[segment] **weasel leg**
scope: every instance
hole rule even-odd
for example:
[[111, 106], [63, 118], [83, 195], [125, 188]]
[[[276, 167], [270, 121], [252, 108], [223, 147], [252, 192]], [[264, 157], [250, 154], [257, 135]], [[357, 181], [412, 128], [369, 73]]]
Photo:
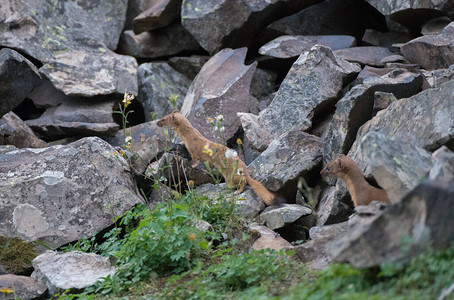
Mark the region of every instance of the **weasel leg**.
[[234, 195], [237, 195], [241, 193], [245, 190], [246, 182], [245, 178], [244, 177], [243, 175], [242, 179], [241, 177], [238, 183], [238, 188], [235, 190]]
[[199, 160], [194, 160], [193, 158], [193, 164], [191, 166], [194, 168], [196, 168], [200, 162]]

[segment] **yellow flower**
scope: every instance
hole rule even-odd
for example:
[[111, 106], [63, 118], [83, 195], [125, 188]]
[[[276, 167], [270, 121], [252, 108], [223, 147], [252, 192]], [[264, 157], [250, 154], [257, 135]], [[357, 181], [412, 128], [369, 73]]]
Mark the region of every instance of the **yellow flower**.
[[14, 290], [12, 290], [6, 287], [7, 288], [0, 289], [0, 293], [6, 294], [13, 293], [14, 293]]
[[145, 136], [141, 136], [141, 143], [144, 143], [145, 140]]
[[124, 156], [125, 153], [122, 149], [119, 151], [121, 156]]
[[207, 119], [207, 121], [208, 123], [213, 124], [214, 124], [214, 119], [210, 117]]
[[241, 139], [239, 138], [237, 138], [237, 141], [236, 141], [238, 145], [243, 145], [243, 143]]
[[204, 147], [203, 153], [205, 153], [209, 155], [210, 156], [214, 155], [213, 154], [213, 151], [209, 148], [209, 144], [207, 143]]
[[113, 154], [116, 158], [117, 156], [117, 152], [115, 151], [113, 151]]
[[135, 96], [126, 92], [125, 92], [123, 101], [122, 101], [125, 107], [126, 108], [129, 104], [130, 106], [131, 102], [135, 97]]
[[194, 180], [189, 180], [188, 182], [188, 186], [192, 188], [193, 188], [195, 184]]
[[196, 239], [196, 234], [192, 233], [188, 234], [188, 238], [191, 242], [192, 241]]

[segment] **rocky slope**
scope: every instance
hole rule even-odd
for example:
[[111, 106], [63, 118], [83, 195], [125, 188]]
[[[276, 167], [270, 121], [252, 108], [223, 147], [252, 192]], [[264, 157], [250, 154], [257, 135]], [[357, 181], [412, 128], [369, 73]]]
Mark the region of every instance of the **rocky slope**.
[[[43, 243], [53, 249], [103, 230], [111, 224], [111, 220], [144, 199], [138, 189], [147, 191], [151, 181], [143, 179], [147, 169], [171, 163], [184, 169], [201, 193], [214, 193], [225, 186], [214, 185], [205, 168], [191, 168], [188, 155], [175, 138], [172, 145], [155, 120], [177, 108], [207, 137], [241, 151], [252, 177], [286, 199], [287, 204], [279, 208], [267, 208], [249, 189], [239, 196], [248, 200], [238, 202], [238, 213], [265, 224], [259, 248], [294, 247], [301, 261], [310, 263], [315, 268], [324, 268], [331, 260], [346, 261], [358, 267], [376, 266], [385, 260], [398, 261], [406, 258], [399, 245], [402, 238], [409, 237], [414, 241], [410, 254], [416, 254], [427, 244], [442, 249], [454, 240], [452, 232], [454, 189], [454, 1], [330, 0], [284, 0], [262, 1], [236, 0], [117, 0], [85, 1], [3, 0], [0, 11], [0, 236], [40, 242], [35, 251], [44, 253]], [[322, 166], [340, 154], [349, 155], [356, 161], [368, 179], [386, 190], [393, 204], [387, 208], [379, 204], [354, 208], [344, 182], [322, 179], [319, 174]], [[90, 265], [101, 272], [89, 272], [95, 279], [114, 271], [106, 262], [79, 254], [64, 258], [46, 253], [33, 263], [37, 279], [48, 283], [52, 292], [67, 288], [81, 289], [80, 282], [55, 277], [63, 286], [50, 285], [44, 265], [61, 263]], [[0, 261], [0, 288], [25, 283], [31, 287], [30, 278], [12, 274]], [[121, 101], [125, 92], [137, 96], [128, 107], [128, 130], [122, 131]], [[34, 282], [37, 288], [25, 290], [20, 299], [32, 299], [46, 292], [41, 282]], [[183, 164], [176, 163], [165, 152], [170, 144]], [[273, 230], [280, 233], [283, 239], [265, 239]], [[17, 274], [30, 274], [31, 266], [24, 266]], [[295, 237], [309, 240], [293, 247]], [[218, 130], [213, 125], [221, 114]], [[146, 195], [153, 202], [155, 194]]]

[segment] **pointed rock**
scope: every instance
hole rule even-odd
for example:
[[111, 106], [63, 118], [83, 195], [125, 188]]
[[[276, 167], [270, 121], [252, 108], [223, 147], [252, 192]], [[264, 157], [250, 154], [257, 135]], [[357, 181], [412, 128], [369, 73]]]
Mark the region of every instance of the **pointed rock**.
[[159, 0], [154, 2], [152, 6], [137, 16], [133, 20], [133, 25], [135, 34], [139, 34], [143, 32], [152, 30], [169, 25], [169, 24], [178, 19], [180, 15], [181, 7], [182, 0]]
[[[194, 127], [200, 131], [205, 137], [212, 141], [223, 143], [232, 138], [237, 131], [240, 125], [240, 121], [237, 115], [238, 112], [249, 112], [257, 103], [256, 99], [250, 96], [250, 87], [253, 74], [256, 68], [256, 62], [250, 65], [244, 65], [244, 61], [247, 51], [246, 47], [234, 50], [227, 49], [222, 50], [210, 59], [203, 67], [190, 86], [182, 107], [180, 112], [185, 115]], [[219, 133], [211, 123], [207, 122], [207, 118], [215, 118], [219, 115], [223, 116], [222, 124], [220, 125], [225, 129]]]

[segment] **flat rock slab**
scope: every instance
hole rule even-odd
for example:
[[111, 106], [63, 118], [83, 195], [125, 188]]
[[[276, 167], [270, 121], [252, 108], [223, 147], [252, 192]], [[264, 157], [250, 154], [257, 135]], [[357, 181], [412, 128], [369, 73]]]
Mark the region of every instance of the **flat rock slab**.
[[12, 49], [5, 48], [0, 50], [0, 118], [5, 114], [12, 110], [24, 100], [33, 89], [33, 88], [37, 86], [41, 80], [41, 77], [37, 68], [27, 59]]
[[5, 20], [0, 27], [0, 46], [18, 49], [43, 63], [39, 71], [43, 74], [60, 90], [69, 95], [90, 97], [97, 95], [122, 94], [126, 92], [137, 94], [137, 63], [134, 58], [119, 55], [113, 52], [117, 45], [125, 20], [127, 5], [127, 0], [109, 1], [105, 0], [92, 3], [81, 1], [64, 1], [26, 0], [19, 3], [15, 0], [7, 0], [2, 2], [2, 8], [6, 6], [5, 15], [1, 16]]
[[182, 0], [160, 0], [154, 2], [149, 8], [141, 13], [133, 19], [133, 26], [135, 34], [138, 34], [147, 31], [153, 30], [157, 28], [163, 27], [168, 25], [179, 18], [181, 9]]
[[419, 64], [422, 68], [430, 70], [447, 68], [454, 63], [454, 22], [452, 22], [447, 26], [445, 27], [441, 33], [432, 35], [423, 36], [410, 41], [403, 45], [401, 47], [402, 54], [412, 63]]
[[362, 47], [356, 47], [341, 49], [334, 51], [335, 55], [341, 58], [350, 62], [354, 62], [359, 63], [362, 65], [366, 65], [378, 67], [384, 67], [385, 63], [381, 60], [389, 56], [394, 55], [389, 49], [384, 47], [368, 46]]
[[47, 251], [37, 257], [32, 262], [35, 270], [31, 276], [44, 283], [48, 286], [50, 295], [63, 292], [69, 289], [69, 293], [75, 293], [80, 292], [85, 288], [92, 285], [102, 278], [115, 273], [116, 268], [111, 265], [109, 258], [98, 255], [94, 253], [86, 253], [78, 251], [74, 251], [65, 253], [60, 253], [53, 251]]
[[200, 50], [200, 47], [196, 40], [182, 27], [180, 23], [173, 23], [171, 25], [151, 31], [147, 31], [136, 35], [132, 30], [127, 30], [122, 33], [118, 48], [119, 53], [133, 56], [137, 58], [155, 58], [177, 54], [183, 51], [193, 51]]
[[[400, 202], [388, 207], [381, 215], [368, 225], [355, 226], [352, 230], [343, 235], [340, 239], [334, 241], [327, 245], [327, 252], [334, 260], [348, 262], [357, 268], [367, 268], [377, 266], [384, 262], [392, 263], [406, 261], [426, 250], [428, 246], [438, 249], [444, 249], [450, 246], [454, 240], [454, 220], [452, 207], [454, 200], [454, 185], [447, 183], [439, 183], [432, 181], [425, 181], [409, 194]], [[403, 240], [409, 241], [403, 247]]]
[[288, 58], [300, 56], [304, 51], [308, 51], [317, 44], [326, 46], [334, 50], [342, 49], [352, 47], [356, 45], [356, 38], [351, 36], [343, 35], [309, 36], [295, 36], [285, 35], [277, 38], [262, 46], [259, 50], [259, 54], [279, 58]]
[[0, 235], [12, 237], [16, 236], [28, 241], [37, 240], [52, 248], [58, 247], [86, 236], [90, 236], [110, 226], [114, 217], [120, 215], [137, 203], [142, 201], [125, 160], [116, 152], [114, 148], [101, 139], [94, 137], [89, 137], [64, 146], [56, 146], [38, 149], [26, 149], [11, 151], [0, 156]]
[[311, 127], [314, 114], [335, 101], [340, 93], [345, 83], [360, 71], [359, 65], [347, 62], [335, 56], [332, 50], [326, 46], [316, 45], [311, 50], [300, 55], [288, 73], [281, 85], [276, 95], [268, 108], [260, 112], [259, 124], [270, 132], [273, 139], [295, 127], [305, 130]]
[[301, 219], [312, 216], [312, 210], [309, 208], [301, 205], [293, 204], [284, 204], [279, 207], [267, 207], [260, 215], [260, 220], [265, 223], [266, 226], [272, 230], [281, 228], [289, 224], [302, 221]]
[[[257, 62], [247, 65], [243, 64], [247, 53], [247, 48], [234, 49], [223, 49], [211, 58], [203, 67], [190, 86], [182, 107], [180, 112], [186, 116], [192, 125], [202, 133], [208, 139], [215, 142], [224, 143], [232, 137], [236, 133], [240, 126], [240, 121], [237, 115], [238, 112], [249, 112], [257, 103], [256, 99], [250, 96], [250, 88], [252, 77], [257, 66]], [[207, 118], [211, 118], [215, 119], [219, 115], [223, 115], [221, 126], [225, 128], [221, 132], [212, 125], [213, 123], [207, 122]]]
[[266, 249], [271, 249], [277, 251], [290, 249], [294, 249], [293, 245], [283, 238], [278, 234], [272, 230], [265, 226], [261, 226], [255, 223], [249, 225], [249, 230], [254, 233], [254, 232], [258, 232], [261, 236], [252, 244], [251, 249], [258, 251]]

